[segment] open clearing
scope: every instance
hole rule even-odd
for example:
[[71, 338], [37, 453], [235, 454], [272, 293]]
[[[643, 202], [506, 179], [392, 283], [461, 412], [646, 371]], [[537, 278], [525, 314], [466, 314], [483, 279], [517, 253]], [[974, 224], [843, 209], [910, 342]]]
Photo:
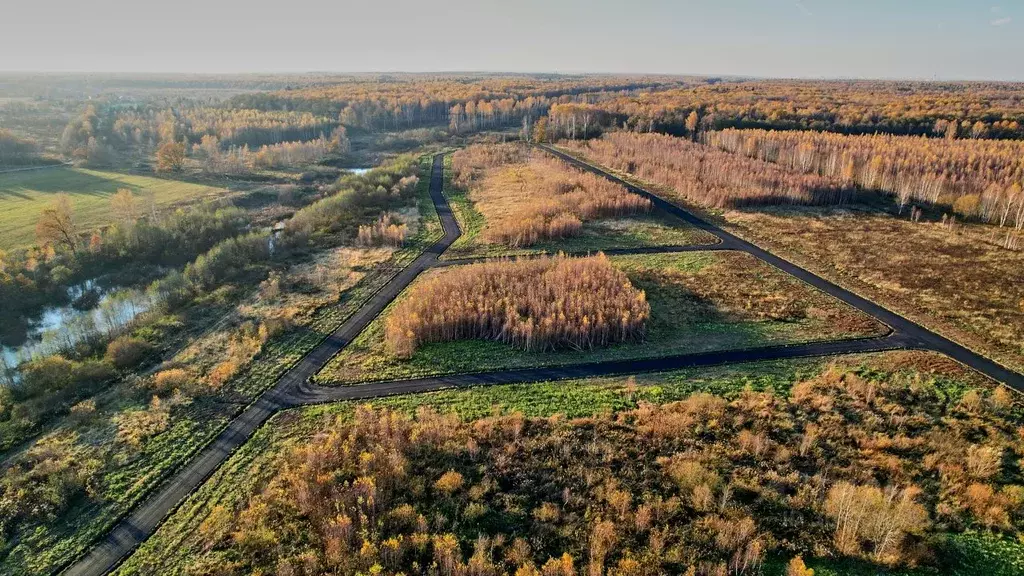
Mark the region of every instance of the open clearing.
[[108, 199], [120, 188], [132, 189], [147, 209], [152, 205], [158, 210], [196, 200], [222, 197], [227, 191], [223, 188], [180, 181], [172, 179], [66, 167], [0, 174], [0, 250], [29, 246], [35, 242], [35, 226], [42, 210], [47, 207], [57, 193], [64, 192], [71, 196], [77, 228], [84, 231], [113, 223]]
[[[742, 252], [723, 252], [621, 257], [621, 261], [648, 259], [648, 266], [634, 266], [656, 278], [654, 283], [677, 283], [689, 289], [676, 299], [683, 304], [687, 304], [686, 294], [694, 294], [692, 308], [668, 307], [672, 314], [671, 322], [680, 323], [675, 317], [684, 316], [682, 322], [700, 317], [701, 312], [711, 306], [712, 318], [739, 319], [738, 325], [747, 328], [753, 327], [748, 336], [757, 344], [785, 341], [785, 336], [804, 335], [826, 332], [825, 337], [842, 339], [850, 333], [836, 335], [837, 327], [845, 328], [848, 332], [879, 333], [879, 325], [858, 313], [852, 317], [840, 310], [835, 316], [833, 306], [845, 307], [823, 294], [831, 294], [879, 318], [883, 318], [900, 333], [916, 338], [915, 343], [944, 351], [989, 374], [995, 374], [1018, 389], [1022, 388], [1015, 375], [1006, 376], [1000, 368], [915, 325], [813, 275], [781, 260], [720, 230], [717, 234], [731, 246], [737, 246]], [[188, 469], [183, 470], [152, 498], [145, 510], [137, 510], [123, 520], [104, 542], [71, 570], [73, 574], [103, 574], [156, 530], [159, 522], [188, 494], [192, 493], [206, 474], [211, 473], [237, 448], [241, 447], [250, 433], [269, 419], [276, 411], [303, 403], [358, 398], [374, 398], [406, 392], [438, 390], [450, 387], [443, 378], [432, 384], [421, 385], [414, 382], [380, 382], [366, 386], [347, 386], [319, 389], [323, 394], [306, 395], [306, 382], [310, 375], [332, 355], [350, 347], [350, 343], [373, 331], [365, 329], [373, 323], [378, 324], [388, 302], [394, 302], [400, 291], [410, 286], [416, 275], [436, 265], [436, 255], [444, 251], [458, 236], [452, 217], [440, 192], [441, 179], [436, 171], [431, 183], [431, 195], [445, 229], [445, 237], [405, 271], [400, 274], [353, 318], [326, 340], [297, 367], [280, 380], [276, 386], [241, 416], [235, 419], [229, 427]], [[981, 535], [975, 532], [950, 535], [951, 552], [964, 561], [955, 564], [992, 567], [988, 574], [1018, 574], [1021, 565], [1019, 552], [1014, 542]], [[921, 377], [912, 376], [911, 388], [914, 393], [921, 393], [920, 379], [932, 385], [929, 374], [939, 377], [949, 371], [948, 366], [961, 370], [958, 364], [939, 358], [920, 367]], [[933, 395], [943, 402], [957, 402], [966, 397], [964, 387], [956, 383], [938, 386]], [[849, 566], [845, 563], [841, 566], [822, 567], [819, 574], [875, 574], [875, 566]], [[138, 562], [131, 559], [124, 569], [145, 572], [160, 571], [150, 558], [140, 556]], [[685, 326], [689, 330], [698, 333], [697, 346], [706, 346], [709, 334], [704, 330], [713, 321]], [[887, 369], [894, 372], [913, 363], [904, 353], [897, 353]], [[780, 287], [781, 298], [760, 292], [752, 293], [745, 281], [760, 286]], [[828, 354], [848, 353], [864, 342], [840, 342]], [[637, 270], [622, 266], [632, 282], [647, 291], [653, 308], [653, 290], [640, 285]], [[551, 387], [577, 398], [589, 398], [594, 391], [583, 390], [580, 397], [573, 387], [566, 388], [560, 383]], [[254, 474], [238, 482], [220, 481], [223, 477], [216, 475], [213, 485], [224, 486], [229, 490], [246, 483]], [[492, 354], [500, 367], [511, 356], [509, 347], [500, 346], [500, 355]], [[667, 261], [707, 257], [711, 262], [670, 265]], [[819, 286], [822, 302], [806, 296], [808, 285]], [[757, 358], [757, 350], [744, 349], [735, 353], [749, 361]], [[718, 259], [732, 256], [741, 258], [719, 268], [713, 265]], [[722, 273], [718, 282], [700, 275], [706, 270]], [[788, 335], [783, 332], [781, 340], [771, 329], [787, 326], [792, 330]], [[257, 455], [266, 445], [256, 442], [249, 444]], [[709, 290], [719, 290], [723, 284], [727, 288], [720, 293], [701, 298]], [[699, 281], [690, 286], [682, 281], [696, 274]], [[742, 378], [742, 387], [759, 385], [748, 378]], [[536, 387], [521, 387], [531, 398]], [[770, 280], [772, 275], [784, 280], [783, 284]], [[282, 420], [275, 420], [274, 426], [289, 424]], [[773, 388], [783, 391], [789, 387], [785, 384]], [[309, 410], [331, 410], [330, 405]], [[766, 565], [769, 573], [782, 572]], [[557, 375], [561, 368], [553, 375], [543, 378], [565, 378]], [[866, 374], [871, 380], [885, 376]], [[185, 532], [176, 532], [172, 537], [181, 538]], [[480, 370], [480, 364], [473, 362], [472, 369]], [[919, 571], [915, 574], [933, 574], [934, 571]], [[523, 363], [522, 355], [511, 359]], [[633, 387], [625, 385], [627, 396]], [[760, 262], [773, 262], [774, 268]], [[818, 321], [799, 321], [801, 317]], [[709, 369], [702, 367], [701, 372], [706, 375]], [[758, 267], [769, 270], [766, 276]], [[670, 207], [681, 214], [686, 214], [677, 208]], [[706, 302], [717, 297], [713, 305]], [[525, 362], [533, 362], [536, 358], [527, 358]], [[452, 390], [442, 394], [459, 394]], [[824, 346], [816, 340], [814, 346]], [[617, 375], [629, 371], [617, 370]], [[666, 290], [678, 294], [680, 290]], [[155, 545], [165, 545], [165, 540]], [[496, 402], [490, 402], [485, 409]]]
[[[470, 340], [422, 345], [407, 361], [398, 358], [388, 350], [385, 340], [386, 317], [393, 304], [318, 374], [317, 379], [322, 384], [351, 384], [364, 381], [419, 377], [431, 375], [663, 356], [778, 344], [872, 336], [884, 333], [884, 328], [872, 319], [745, 254], [732, 252], [705, 252], [699, 253], [614, 256], [611, 263], [626, 273], [633, 285], [645, 292], [652, 311], [645, 342], [636, 344], [623, 344], [587, 351], [525, 352], [497, 342]], [[417, 287], [415, 282], [397, 301], [407, 297]], [[460, 273], [455, 268], [429, 274]]]
[[959, 226], [953, 230], [938, 222], [913, 222], [875, 211], [850, 209], [781, 207], [760, 210], [728, 211], [722, 215], [732, 230], [748, 237], [810, 269], [854, 288], [864, 294], [928, 325], [932, 325], [952, 337], [1018, 370], [1024, 369], [1024, 252], [1007, 250], [981, 239], [973, 229], [981, 226]]

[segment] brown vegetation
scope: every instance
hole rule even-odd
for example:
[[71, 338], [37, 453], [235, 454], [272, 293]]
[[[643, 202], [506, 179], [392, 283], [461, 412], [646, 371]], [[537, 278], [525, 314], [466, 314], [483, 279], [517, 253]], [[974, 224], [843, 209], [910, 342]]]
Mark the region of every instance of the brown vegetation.
[[397, 221], [394, 215], [388, 213], [381, 216], [379, 220], [371, 225], [359, 225], [357, 237], [357, 245], [365, 247], [384, 245], [394, 247], [402, 247], [410, 229], [406, 223]]
[[[883, 566], [903, 567], [942, 564], [939, 534], [982, 526], [1012, 533], [1024, 526], [1024, 489], [1016, 462], [1022, 455], [1017, 438], [1019, 406], [1001, 408], [992, 391], [975, 390], [966, 404], [917, 374], [876, 380], [862, 374], [834, 369], [795, 385], [789, 395], [744, 391], [731, 400], [700, 393], [664, 407], [641, 402], [637, 409], [574, 420], [501, 415], [468, 422], [421, 407], [415, 417], [361, 406], [352, 420], [341, 418], [310, 442], [300, 442], [278, 463], [276, 474], [235, 508], [215, 507], [202, 524], [203, 555], [190, 557], [190, 569], [207, 573], [269, 571], [280, 573], [409, 573], [427, 569], [439, 575], [505, 574], [559, 576], [614, 574], [759, 574], [766, 556], [789, 558], [787, 576], [812, 575], [801, 557], [861, 558]], [[961, 370], [952, 362], [937, 358], [937, 371]], [[984, 466], [976, 470], [971, 454], [984, 453]]]
[[143, 339], [127, 336], [120, 336], [110, 341], [107, 346], [105, 354], [105, 360], [117, 368], [124, 370], [136, 367], [148, 356], [153, 353], [153, 347]]
[[752, 205], [791, 204], [812, 204], [819, 205], [840, 204], [852, 201], [854, 194], [853, 187], [821, 176], [795, 173], [777, 165], [703, 146], [684, 139], [664, 135], [617, 132], [606, 134], [603, 138], [582, 142], [566, 142], [566, 147], [603, 165], [670, 188], [689, 201], [704, 206], [719, 208]]
[[[971, 347], [1020, 370], [1024, 365], [1024, 304], [1024, 277], [1020, 276], [1022, 258], [1018, 252], [1004, 250], [1007, 245], [995, 226], [970, 223], [934, 222], [907, 214], [904, 219], [862, 207], [843, 208], [772, 207], [755, 210], [728, 210], [723, 215], [725, 222], [740, 234], [824, 276], [890, 306]], [[670, 198], [678, 194], [671, 186], [693, 187], [694, 181], [679, 182], [679, 172], [663, 169], [665, 162], [657, 158], [645, 160], [642, 151], [623, 155], [613, 143], [669, 139], [663, 136], [626, 134], [610, 135], [587, 144], [571, 142], [568, 146], [597, 162], [638, 175]], [[996, 173], [970, 162], [959, 165], [956, 182], [983, 181]], [[823, 142], [872, 141], [870, 137], [819, 136]], [[1009, 204], [1015, 190], [1012, 185], [1000, 196], [993, 187], [990, 197]], [[977, 149], [1013, 147], [1015, 142], [976, 142]], [[806, 159], [813, 165], [822, 163], [819, 157], [809, 153], [802, 156], [798, 145], [792, 160]], [[859, 162], [846, 171], [849, 181], [864, 173]], [[1000, 178], [1009, 178], [1017, 169], [995, 162], [992, 166], [1004, 166]], [[698, 146], [676, 137], [672, 146], [689, 148]], [[879, 141], [898, 140], [901, 144], [921, 139], [877, 137]], [[927, 141], [930, 146], [949, 146], [952, 151], [962, 144], [944, 144]], [[776, 163], [778, 170], [797, 170]], [[757, 159], [745, 159], [758, 164], [772, 165]], [[909, 176], [902, 176], [901, 182], [910, 182]], [[787, 141], [785, 133], [778, 140]]]
[[78, 230], [74, 221], [74, 213], [70, 196], [65, 193], [58, 193], [50, 205], [42, 211], [36, 227], [36, 234], [41, 244], [62, 246], [73, 253], [77, 251], [78, 240]]
[[387, 82], [354, 77], [345, 82], [315, 85], [301, 89], [236, 96], [231, 103], [251, 108], [327, 111], [336, 115], [342, 124], [367, 130], [398, 129], [441, 123], [447, 124], [451, 132], [458, 133], [531, 122], [541, 116], [552, 104], [601, 99], [645, 88], [681, 85], [680, 79], [663, 77], [574, 77], [438, 75], [429, 77], [390, 75]]
[[901, 211], [908, 202], [939, 204], [951, 207], [960, 215], [1012, 227], [1019, 233], [1024, 227], [1024, 143], [1014, 141], [956, 140], [883, 135], [853, 136], [812, 132], [781, 132], [754, 130], [727, 130], [704, 135], [708, 144], [728, 151], [779, 164], [796, 172], [816, 174], [871, 190], [882, 190], [896, 195]]
[[723, 215], [736, 231], [822, 275], [852, 288], [1019, 370], [1024, 367], [1024, 253], [1006, 250], [988, 241], [987, 226], [977, 225], [958, 226], [954, 229], [937, 222], [914, 222], [875, 212], [859, 210], [789, 208], [757, 211], [728, 211]]
[[530, 246], [540, 241], [579, 235], [584, 221], [632, 215], [647, 212], [651, 209], [650, 201], [596, 175], [579, 171], [546, 155], [531, 156], [526, 148], [513, 144], [499, 145], [473, 145], [453, 155], [453, 182], [458, 186], [468, 189], [476, 207], [488, 221], [483, 233], [486, 240], [515, 248]]
[[237, 174], [259, 169], [285, 168], [317, 163], [327, 156], [332, 151], [338, 150], [338, 143], [323, 137], [307, 141], [293, 141], [264, 145], [252, 151], [246, 146], [233, 146], [223, 150], [219, 139], [214, 136], [204, 136], [201, 142], [193, 145], [192, 154], [198, 159], [203, 170], [212, 173]]
[[472, 339], [497, 340], [526, 350], [535, 351], [569, 348], [582, 350], [642, 338], [650, 309], [643, 292], [632, 287], [627, 277], [603, 255], [585, 258], [552, 257], [540, 259], [476, 264], [439, 273], [414, 285], [408, 296], [397, 304], [387, 319], [387, 345], [399, 357], [409, 357], [422, 343]]

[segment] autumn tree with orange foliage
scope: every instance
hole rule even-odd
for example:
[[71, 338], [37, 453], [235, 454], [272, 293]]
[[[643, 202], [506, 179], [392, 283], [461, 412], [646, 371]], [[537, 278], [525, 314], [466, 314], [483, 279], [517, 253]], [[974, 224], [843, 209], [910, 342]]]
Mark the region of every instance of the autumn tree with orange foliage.
[[1019, 83], [979, 82], [832, 81], [799, 80], [751, 80], [734, 82], [711, 82], [682, 87], [628, 94], [602, 100], [597, 105], [612, 125], [638, 131], [688, 135], [693, 131], [687, 124], [691, 114], [698, 113], [702, 130], [733, 128], [742, 129], [809, 130], [854, 134], [886, 134], [1005, 139], [1024, 139], [1024, 90]]
[[642, 90], [683, 85], [680, 78], [657, 76], [641, 77], [597, 76], [585, 77], [575, 76], [409, 75], [389, 75], [388, 81], [360, 78], [328, 84], [318, 84], [298, 89], [238, 95], [229, 100], [228, 107], [262, 110], [302, 110], [318, 115], [335, 115], [342, 125], [365, 130], [399, 130], [434, 124], [446, 124], [454, 134], [517, 124], [525, 120], [529, 123], [544, 115], [552, 105], [602, 100]]
[[397, 221], [392, 214], [384, 214], [378, 221], [372, 224], [359, 226], [357, 237], [357, 245], [366, 247], [384, 245], [395, 247], [401, 247], [404, 243], [409, 230], [407, 224]]
[[624, 273], [615, 268], [607, 257], [600, 255], [585, 258], [553, 257], [527, 260], [481, 263], [441, 272], [414, 285], [407, 297], [398, 302], [387, 319], [386, 340], [391, 351], [399, 357], [409, 357], [424, 343], [474, 339], [494, 340], [530, 351], [565, 349], [586, 350], [619, 342], [636, 341], [643, 338], [650, 311], [644, 292], [633, 287]]

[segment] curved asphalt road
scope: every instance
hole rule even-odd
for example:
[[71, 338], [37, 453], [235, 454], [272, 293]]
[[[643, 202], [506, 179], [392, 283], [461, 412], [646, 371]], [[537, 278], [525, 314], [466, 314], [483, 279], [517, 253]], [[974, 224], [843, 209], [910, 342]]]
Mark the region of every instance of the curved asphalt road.
[[1023, 393], [1024, 377], [1001, 366], [910, 321], [751, 244], [642, 189], [553, 148], [541, 144], [542, 149], [580, 168], [607, 178], [651, 200], [659, 208], [719, 238], [721, 243], [705, 246], [662, 247], [606, 251], [610, 254], [733, 250], [744, 251], [865, 312], [891, 327], [892, 333], [883, 337], [691, 354], [656, 359], [615, 361], [557, 367], [500, 371], [385, 382], [343, 387], [320, 387], [311, 383], [311, 377], [334, 355], [341, 351], [420, 273], [432, 267], [460, 265], [487, 259], [441, 261], [437, 259], [460, 235], [459, 227], [442, 193], [442, 155], [434, 156], [429, 192], [444, 229], [445, 236], [388, 283], [322, 343], [304, 357], [273, 386], [231, 422], [209, 445], [159, 487], [153, 495], [128, 513], [100, 542], [63, 572], [71, 576], [99, 576], [112, 570], [154, 531], [169, 513], [277, 411], [295, 406], [343, 400], [353, 400], [485, 385], [533, 382], [647, 372], [739, 362], [858, 353], [917, 348], [943, 353]]

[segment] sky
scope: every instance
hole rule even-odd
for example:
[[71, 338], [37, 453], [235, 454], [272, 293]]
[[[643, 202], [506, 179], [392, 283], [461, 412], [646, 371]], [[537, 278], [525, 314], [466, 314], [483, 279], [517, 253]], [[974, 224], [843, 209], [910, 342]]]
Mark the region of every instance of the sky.
[[378, 0], [363, 2], [340, 0], [4, 0], [0, 13], [0, 71], [152, 72], [157, 73], [477, 71], [580, 73], [589, 72], [731, 75], [769, 77], [837, 78], [983, 79], [1024, 81], [1024, 0], [1004, 0], [994, 3], [966, 0]]

